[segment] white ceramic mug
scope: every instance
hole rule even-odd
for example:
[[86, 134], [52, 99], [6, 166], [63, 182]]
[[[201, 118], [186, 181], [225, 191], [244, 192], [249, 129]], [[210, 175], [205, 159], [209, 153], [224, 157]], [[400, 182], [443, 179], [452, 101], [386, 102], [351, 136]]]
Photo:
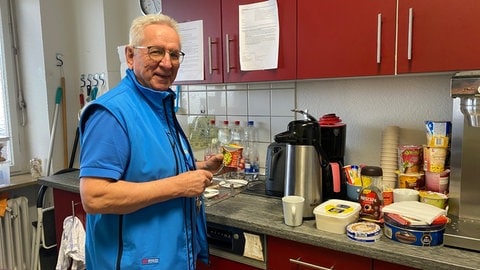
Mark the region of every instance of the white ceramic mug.
[[303, 213], [304, 201], [305, 201], [304, 197], [300, 196], [292, 195], [287, 195], [289, 196], [284, 196], [282, 199], [283, 209], [284, 221], [286, 225], [291, 226], [298, 226], [302, 224], [303, 220]]

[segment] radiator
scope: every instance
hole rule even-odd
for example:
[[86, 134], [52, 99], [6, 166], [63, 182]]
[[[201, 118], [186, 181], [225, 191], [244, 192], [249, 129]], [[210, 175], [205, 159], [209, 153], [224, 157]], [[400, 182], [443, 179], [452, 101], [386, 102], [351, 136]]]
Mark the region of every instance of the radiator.
[[25, 270], [30, 269], [30, 265], [32, 244], [31, 233], [32, 235], [32, 227], [29, 216], [28, 200], [25, 196], [7, 200], [7, 209], [4, 216], [0, 218], [0, 269], [17, 270]]

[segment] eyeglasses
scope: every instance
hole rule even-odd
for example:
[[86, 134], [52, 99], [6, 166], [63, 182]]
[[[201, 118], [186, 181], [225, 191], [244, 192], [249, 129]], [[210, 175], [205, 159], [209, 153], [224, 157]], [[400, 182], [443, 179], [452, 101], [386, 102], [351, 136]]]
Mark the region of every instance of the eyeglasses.
[[162, 61], [165, 56], [166, 53], [168, 53], [170, 58], [170, 61], [174, 64], [178, 64], [182, 63], [183, 59], [184, 59], [185, 53], [181, 51], [169, 51], [165, 50], [165, 48], [158, 46], [133, 46], [133, 48], [138, 49], [147, 49], [148, 56], [149, 56], [151, 60], [158, 62]]

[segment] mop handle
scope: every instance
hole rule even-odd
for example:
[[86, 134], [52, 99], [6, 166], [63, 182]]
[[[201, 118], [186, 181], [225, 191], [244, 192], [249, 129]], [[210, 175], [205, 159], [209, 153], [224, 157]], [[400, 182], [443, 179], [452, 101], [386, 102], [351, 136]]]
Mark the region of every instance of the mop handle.
[[51, 175], [50, 174], [50, 170], [52, 161], [53, 149], [55, 135], [56, 125], [58, 117], [58, 115], [59, 105], [62, 99], [62, 89], [63, 88], [59, 87], [57, 89], [55, 103], [54, 119], [53, 120], [51, 133], [50, 138], [49, 152], [48, 157], [47, 168], [47, 176]]

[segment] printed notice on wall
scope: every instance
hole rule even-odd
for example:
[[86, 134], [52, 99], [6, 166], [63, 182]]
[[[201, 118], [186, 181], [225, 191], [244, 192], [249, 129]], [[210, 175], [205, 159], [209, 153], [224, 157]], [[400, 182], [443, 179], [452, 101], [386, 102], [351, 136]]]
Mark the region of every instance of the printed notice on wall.
[[269, 0], [262, 2], [239, 6], [239, 40], [240, 62], [240, 67], [242, 71], [256, 70], [273, 69], [278, 68], [279, 34], [279, 22], [277, 0]]
[[179, 81], [204, 80], [204, 60], [203, 35], [203, 20], [198, 20], [196, 21], [187, 22], [183, 23], [179, 23], [179, 30], [181, 38], [182, 46], [182, 51], [186, 54], [183, 61], [178, 72], [176, 80]]

